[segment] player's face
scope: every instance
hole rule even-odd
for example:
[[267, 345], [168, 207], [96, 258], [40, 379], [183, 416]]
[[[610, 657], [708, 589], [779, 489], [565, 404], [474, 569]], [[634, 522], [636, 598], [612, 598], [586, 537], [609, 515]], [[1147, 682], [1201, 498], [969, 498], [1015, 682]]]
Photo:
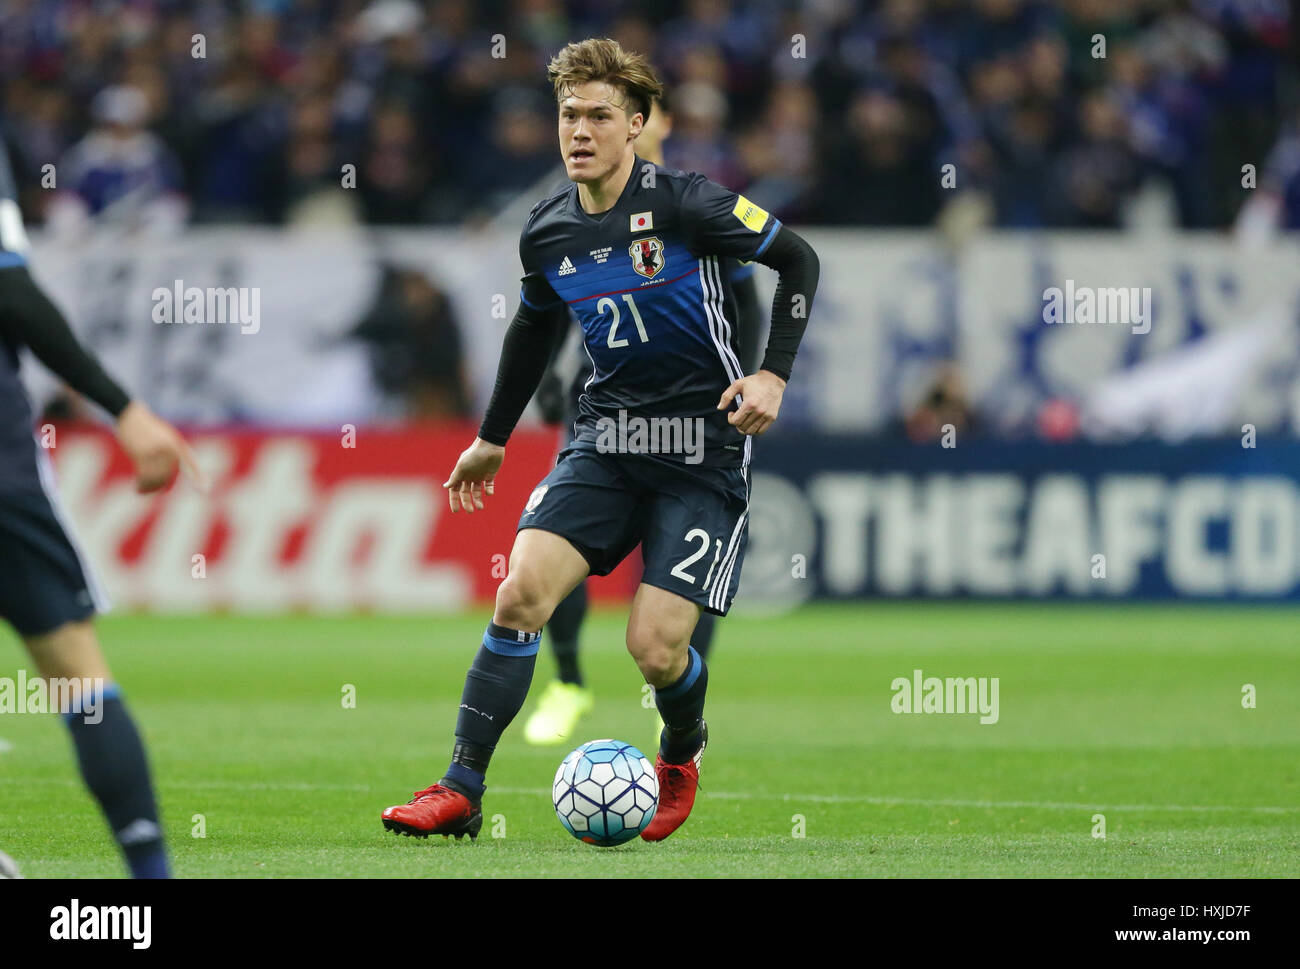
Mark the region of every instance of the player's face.
[[560, 148], [568, 177], [575, 182], [600, 182], [617, 169], [631, 148], [633, 140], [640, 132], [643, 119], [639, 111], [628, 115], [624, 108], [626, 99], [621, 89], [602, 82], [593, 81], [575, 86], [560, 102], [558, 128]]

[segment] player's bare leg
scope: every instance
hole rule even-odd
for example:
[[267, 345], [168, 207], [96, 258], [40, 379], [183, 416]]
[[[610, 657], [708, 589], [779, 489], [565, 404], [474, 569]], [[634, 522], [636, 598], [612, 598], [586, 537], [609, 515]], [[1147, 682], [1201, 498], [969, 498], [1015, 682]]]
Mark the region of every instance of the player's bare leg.
[[689, 644], [700, 615], [700, 607], [688, 599], [658, 587], [642, 584], [634, 597], [627, 632], [627, 646], [647, 682], [655, 688], [656, 705], [665, 723], [655, 766], [660, 788], [660, 800], [654, 819], [640, 835], [647, 841], [661, 841], [675, 831], [691, 813], [698, 784], [700, 760], [707, 742], [707, 726], [702, 717], [708, 670], [699, 654]]
[[92, 681], [102, 685], [102, 694], [80, 695], [80, 708], [62, 712], [71, 733], [83, 779], [102, 810], [133, 874], [137, 877], [167, 877], [169, 871], [149, 769], [140, 736], [114, 682], [90, 620], [67, 622], [49, 633], [24, 637], [24, 643], [43, 679]]
[[539, 631], [561, 600], [588, 576], [589, 568], [586, 560], [568, 540], [557, 534], [539, 529], [527, 528], [518, 532], [511, 553], [507, 577], [498, 588], [493, 620], [498, 624], [532, 632]]
[[387, 808], [381, 816], [386, 829], [423, 838], [435, 834], [476, 837], [483, 821], [480, 804], [485, 785], [483, 778], [497, 742], [523, 705], [532, 677], [542, 628], [556, 606], [588, 573], [587, 561], [566, 539], [541, 529], [525, 528], [518, 532], [511, 554], [508, 576], [498, 588], [494, 615], [467, 676], [458, 716], [451, 764], [440, 782], [414, 794], [409, 803]]
[[111, 674], [91, 622], [84, 620], [65, 624], [50, 633], [26, 637], [23, 641], [42, 678], [95, 678], [107, 683], [111, 681]]

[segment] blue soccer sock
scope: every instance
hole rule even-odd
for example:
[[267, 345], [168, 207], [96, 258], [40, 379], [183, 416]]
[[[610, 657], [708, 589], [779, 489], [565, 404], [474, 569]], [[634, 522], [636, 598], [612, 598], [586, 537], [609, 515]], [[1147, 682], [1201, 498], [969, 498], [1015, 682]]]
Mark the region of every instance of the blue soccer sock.
[[692, 758], [700, 746], [703, 728], [703, 712], [708, 679], [707, 665], [694, 647], [688, 647], [688, 660], [686, 669], [674, 683], [655, 691], [656, 706], [666, 725], [661, 733], [660, 755], [666, 763], [684, 763]]
[[456, 726], [456, 740], [451, 764], [441, 782], [475, 801], [480, 800], [485, 789], [484, 778], [491, 756], [502, 735], [524, 704], [531, 682], [540, 645], [540, 632], [524, 632], [489, 623], [480, 648], [467, 675]]
[[106, 688], [98, 710], [88, 707], [63, 713], [74, 744], [81, 773], [86, 785], [99, 803], [134, 878], [169, 878], [169, 868], [145, 751], [139, 734], [115, 684]]

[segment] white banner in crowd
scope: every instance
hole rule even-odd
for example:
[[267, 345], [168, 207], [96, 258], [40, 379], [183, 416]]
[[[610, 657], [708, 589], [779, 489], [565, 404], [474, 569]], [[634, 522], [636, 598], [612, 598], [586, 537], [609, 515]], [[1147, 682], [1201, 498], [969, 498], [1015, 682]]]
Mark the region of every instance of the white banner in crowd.
[[[832, 431], [882, 429], [922, 397], [942, 361], [957, 359], [983, 425], [1013, 431], [1028, 428], [1043, 400], [1064, 396], [1092, 413], [1100, 427], [1121, 434], [1153, 427], [1178, 434], [1228, 430], [1246, 420], [1262, 431], [1299, 425], [1297, 312], [1300, 301], [1300, 239], [1249, 254], [1217, 234], [1188, 234], [1152, 238], [1113, 234], [988, 234], [954, 257], [929, 233], [808, 230], [822, 263], [821, 288], [783, 413], [787, 424]], [[375, 304], [384, 266], [417, 269], [450, 298], [462, 337], [465, 368], [478, 409], [490, 394], [502, 337], [517, 304], [520, 272], [516, 236], [445, 229], [323, 233], [246, 229], [194, 229], [175, 240], [91, 239], [71, 244], [37, 240], [33, 270], [112, 371], [164, 413], [195, 424], [236, 421], [318, 427], [377, 420], [395, 413], [373, 386], [365, 346], [347, 335]], [[770, 301], [776, 275], [760, 266], [757, 275], [762, 301]], [[1215, 402], [1179, 421], [1187, 400]], [[48, 393], [53, 384], [31, 369], [34, 392]], [[1217, 366], [1219, 341], [1245, 332], [1222, 351], [1230, 366]], [[1106, 401], [1129, 401], [1113, 414]]]

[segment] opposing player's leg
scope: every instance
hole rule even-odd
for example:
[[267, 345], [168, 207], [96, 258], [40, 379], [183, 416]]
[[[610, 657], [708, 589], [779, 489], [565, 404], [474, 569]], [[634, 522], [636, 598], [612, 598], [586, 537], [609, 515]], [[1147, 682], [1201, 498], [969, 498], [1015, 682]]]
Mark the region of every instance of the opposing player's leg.
[[656, 705], [664, 723], [655, 767], [660, 789], [659, 805], [653, 822], [640, 834], [645, 840], [662, 841], [685, 821], [693, 806], [698, 782], [700, 761], [708, 736], [703, 714], [708, 672], [699, 654], [689, 645], [701, 609], [696, 603], [658, 587], [642, 584], [634, 597], [627, 633], [627, 646], [647, 683], [655, 688]]
[[510, 557], [508, 576], [498, 588], [495, 610], [466, 678], [458, 715], [452, 761], [440, 782], [414, 794], [411, 802], [386, 809], [381, 816], [386, 829], [420, 837], [436, 834], [476, 837], [482, 823], [481, 803], [488, 764], [500, 737], [521, 709], [531, 683], [542, 627], [558, 603], [588, 575], [588, 562], [565, 537], [536, 528], [519, 530]]
[[580, 632], [588, 610], [587, 586], [585, 582], [579, 584], [555, 609], [545, 628], [545, 633], [550, 639], [557, 666], [557, 675], [561, 682], [582, 685], [582, 678], [578, 658], [578, 651]]
[[[19, 634], [40, 675], [49, 681], [76, 681], [77, 690], [55, 691], [56, 697], [79, 707], [63, 711], [83, 779], [102, 810], [132, 874], [137, 877], [167, 877], [168, 868], [151, 779], [141, 739], [110, 672], [89, 617], [108, 606], [68, 532], [42, 475], [40, 487], [0, 495], [0, 614]], [[84, 695], [87, 681], [91, 682], [89, 702]]]
[[708, 660], [716, 630], [717, 618], [713, 613], [702, 611], [694, 632], [692, 636], [692, 645], [704, 660]]
[[588, 604], [586, 582], [581, 582], [559, 604], [543, 629], [543, 639], [549, 641], [557, 666], [557, 678], [548, 683], [535, 710], [525, 723], [524, 735], [528, 742], [537, 745], [551, 745], [564, 742], [571, 737], [577, 724], [595, 706], [592, 691], [584, 686], [578, 661], [579, 639]]
[[102, 685], [102, 694], [89, 699], [82, 693], [79, 706], [61, 712], [71, 735], [84, 782], [99, 804], [134, 878], [166, 878], [170, 873], [147, 759], [140, 735], [108, 668], [90, 620], [70, 621], [45, 634], [23, 636], [23, 642], [46, 683], [91, 680]]

